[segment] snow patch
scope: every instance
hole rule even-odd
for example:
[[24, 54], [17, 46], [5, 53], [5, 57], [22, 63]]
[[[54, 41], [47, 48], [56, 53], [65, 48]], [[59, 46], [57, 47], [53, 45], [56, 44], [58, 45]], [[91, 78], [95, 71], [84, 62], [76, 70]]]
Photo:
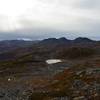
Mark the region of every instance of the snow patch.
[[53, 64], [61, 62], [63, 62], [59, 59], [50, 59], [46, 60], [46, 63], [49, 64]]

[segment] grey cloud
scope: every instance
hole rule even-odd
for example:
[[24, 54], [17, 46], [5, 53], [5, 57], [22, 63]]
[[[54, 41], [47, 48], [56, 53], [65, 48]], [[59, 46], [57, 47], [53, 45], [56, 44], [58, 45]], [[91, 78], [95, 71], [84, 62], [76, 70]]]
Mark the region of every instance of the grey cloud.
[[[0, 38], [4, 38], [5, 39], [9, 38], [10, 39], [23, 37], [27, 38], [38, 39], [49, 37], [56, 37], [65, 36], [71, 38], [77, 37], [80, 36], [85, 36], [93, 38], [100, 37], [100, 33], [99, 35], [100, 30], [99, 25], [100, 27], [100, 0], [33, 0], [34, 2], [37, 1], [39, 2], [39, 6], [38, 4], [34, 9], [34, 6], [24, 14], [17, 16], [17, 19], [15, 24], [20, 25], [17, 27], [19, 28], [12, 31], [10, 31], [7, 33], [0, 33]], [[0, 15], [0, 32], [3, 28], [3, 30], [6, 30], [10, 28], [12, 29], [14, 27], [10, 27], [10, 24], [11, 22], [8, 23], [7, 17]]]
[[78, 7], [84, 9], [89, 9], [89, 10], [93, 9], [100, 8], [100, 0], [77, 0], [75, 4], [77, 8]]

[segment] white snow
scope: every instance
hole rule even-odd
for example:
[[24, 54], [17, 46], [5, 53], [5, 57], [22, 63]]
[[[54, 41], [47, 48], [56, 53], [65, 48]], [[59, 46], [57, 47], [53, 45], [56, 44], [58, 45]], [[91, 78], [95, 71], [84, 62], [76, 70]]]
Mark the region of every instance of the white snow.
[[32, 41], [32, 39], [28, 38], [17, 38], [17, 40], [29, 41]]
[[49, 64], [53, 64], [61, 62], [63, 62], [59, 59], [50, 59], [46, 60], [46, 63]]
[[8, 77], [8, 81], [11, 81], [10, 77], [9, 79]]

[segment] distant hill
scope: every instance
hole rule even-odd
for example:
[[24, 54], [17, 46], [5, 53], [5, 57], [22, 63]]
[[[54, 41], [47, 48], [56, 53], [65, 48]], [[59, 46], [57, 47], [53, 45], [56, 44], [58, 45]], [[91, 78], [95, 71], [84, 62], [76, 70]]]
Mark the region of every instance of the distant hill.
[[85, 42], [83, 43], [90, 42], [95, 42], [95, 41], [88, 38], [85, 38], [79, 37], [75, 39], [74, 42], [80, 43], [81, 42]]
[[36, 43], [38, 43], [38, 41], [31, 41], [17, 40], [2, 40], [4, 41], [0, 41], [0, 52], [3, 52], [11, 50], [22, 47], [27, 47], [32, 45]]
[[48, 45], [53, 44], [65, 44], [70, 42], [72, 40], [69, 40], [64, 37], [58, 39], [54, 38], [51, 38], [45, 39], [41, 41], [40, 40], [40, 44]]

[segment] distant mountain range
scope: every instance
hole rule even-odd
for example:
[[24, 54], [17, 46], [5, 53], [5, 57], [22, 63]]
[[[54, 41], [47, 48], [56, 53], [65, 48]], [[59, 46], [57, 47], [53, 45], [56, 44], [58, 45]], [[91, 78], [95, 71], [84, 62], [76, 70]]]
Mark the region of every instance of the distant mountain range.
[[32, 59], [38, 60], [36, 59], [40, 60], [42, 59], [55, 57], [60, 53], [58, 52], [62, 52], [62, 50], [67, 50], [67, 49], [71, 50], [69, 49], [73, 47], [82, 48], [92, 48], [96, 49], [97, 52], [100, 52], [100, 41], [90, 40], [92, 39], [87, 38], [79, 37], [73, 40], [66, 39], [65, 37], [62, 37], [58, 39], [54, 38], [50, 38], [39, 41], [17, 40], [8, 40], [0, 41], [0, 60], [6, 60], [23, 58], [25, 59], [29, 59], [34, 60]]
[[88, 38], [79, 37], [73, 40], [66, 39], [65, 37], [62, 37], [58, 39], [54, 38], [51, 38], [45, 39], [39, 42], [42, 44], [63, 44], [76, 43], [91, 43], [100, 42], [98, 41], [92, 40]]
[[91, 43], [95, 43], [100, 41], [95, 41], [88, 38], [79, 37], [73, 40], [66, 39], [65, 37], [62, 37], [58, 39], [54, 38], [50, 38], [39, 41], [38, 40], [34, 41], [26, 40], [28, 39], [22, 40], [23, 39], [11, 40], [6, 40], [0, 41], [0, 52], [3, 52], [16, 49], [17, 48], [30, 47], [36, 45], [40, 46], [42, 45], [46, 46], [44, 45], [64, 45], [68, 44], [66, 45], [71, 44], [78, 44], [76, 43], [80, 44], [81, 43], [85, 44], [88, 43], [86, 44]]

